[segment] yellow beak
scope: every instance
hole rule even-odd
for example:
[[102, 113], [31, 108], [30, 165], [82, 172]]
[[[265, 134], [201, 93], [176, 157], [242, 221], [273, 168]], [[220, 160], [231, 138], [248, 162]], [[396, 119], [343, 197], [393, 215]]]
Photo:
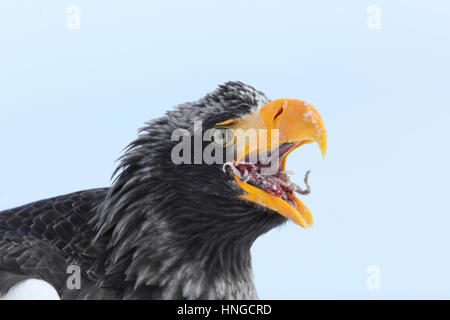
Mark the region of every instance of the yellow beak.
[[[263, 149], [272, 150], [285, 143], [294, 143], [295, 145], [280, 161], [281, 170], [285, 169], [287, 155], [295, 149], [304, 144], [315, 142], [319, 145], [323, 157], [325, 157], [327, 145], [327, 134], [321, 116], [314, 107], [300, 100], [288, 99], [280, 99], [267, 104], [258, 111], [242, 119], [234, 120], [233, 128], [237, 139], [249, 129], [257, 130], [258, 134], [252, 136], [246, 135], [244, 146], [237, 149], [236, 162], [252, 153]], [[297, 197], [293, 196], [295, 207], [281, 198], [242, 181], [235, 175], [234, 177], [239, 186], [246, 192], [241, 198], [269, 208], [275, 211], [305, 228], [311, 227], [313, 223], [313, 218], [309, 210]]]

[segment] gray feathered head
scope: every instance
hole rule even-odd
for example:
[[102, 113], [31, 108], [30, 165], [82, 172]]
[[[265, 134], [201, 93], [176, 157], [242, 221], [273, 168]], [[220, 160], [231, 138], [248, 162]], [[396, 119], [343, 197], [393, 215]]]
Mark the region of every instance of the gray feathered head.
[[[160, 271], [184, 262], [203, 260], [212, 275], [222, 269], [236, 274], [250, 265], [249, 248], [257, 237], [289, 219], [304, 227], [312, 226], [312, 217], [305, 205], [295, 196], [295, 192], [308, 193], [290, 182], [285, 166], [286, 156], [294, 149], [304, 144], [317, 142], [324, 156], [326, 148], [326, 133], [321, 117], [315, 108], [301, 100], [283, 99], [271, 101], [261, 92], [241, 82], [227, 82], [198, 101], [181, 104], [161, 117], [147, 123], [136, 140], [129, 145], [115, 174], [115, 179], [106, 199], [99, 208], [99, 213], [93, 222], [98, 230], [97, 238], [109, 233], [111, 238], [107, 263], [111, 274], [126, 264], [128, 278], [149, 280], [142, 274], [158, 274], [142, 271], [144, 267]], [[222, 163], [193, 163], [199, 148], [193, 138], [189, 141], [191, 148], [185, 149], [179, 154], [181, 158], [192, 159], [191, 163], [173, 161], [173, 151], [180, 142], [172, 140], [174, 131], [181, 130], [194, 138], [196, 122], [201, 122], [202, 132], [211, 131], [211, 140], [200, 141], [200, 149], [202, 154], [211, 143], [224, 149]], [[239, 150], [233, 149], [231, 162], [227, 148], [251, 128], [257, 135], [241, 140], [248, 144]], [[277, 134], [279, 139], [265, 136], [266, 144], [258, 143], [256, 149], [263, 149], [268, 157], [249, 157], [257, 151], [251, 145], [252, 139], [259, 141], [265, 129], [266, 135]], [[263, 169], [272, 166], [275, 161], [279, 168], [270, 175], [261, 174]], [[163, 266], [160, 261], [166, 261]]]

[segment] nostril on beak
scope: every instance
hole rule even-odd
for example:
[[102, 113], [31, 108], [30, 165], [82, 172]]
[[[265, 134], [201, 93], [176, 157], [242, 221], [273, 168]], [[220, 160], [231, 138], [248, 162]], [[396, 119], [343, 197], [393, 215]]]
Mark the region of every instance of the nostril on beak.
[[282, 114], [284, 110], [284, 106], [282, 106], [275, 115], [274, 118], [274, 123], [276, 119]]

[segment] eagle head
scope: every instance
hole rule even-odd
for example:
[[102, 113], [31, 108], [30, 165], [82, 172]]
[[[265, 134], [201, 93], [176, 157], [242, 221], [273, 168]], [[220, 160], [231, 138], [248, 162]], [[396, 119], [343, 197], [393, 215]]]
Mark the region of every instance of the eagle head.
[[[238, 273], [250, 266], [249, 249], [257, 237], [289, 219], [306, 229], [313, 224], [311, 213], [295, 193], [308, 193], [289, 181], [288, 172], [285, 167], [288, 153], [305, 144], [317, 142], [324, 157], [326, 150], [326, 133], [321, 116], [314, 107], [300, 100], [288, 99], [269, 100], [263, 93], [241, 82], [227, 82], [197, 101], [178, 105], [163, 116], [147, 123], [141, 130], [138, 138], [128, 146], [115, 173], [115, 179], [106, 199], [99, 208], [99, 214], [94, 222], [98, 230], [97, 239], [106, 233], [110, 236], [108, 260], [110, 264], [108, 272], [113, 272], [123, 259], [127, 259], [127, 277], [152, 283], [149, 275], [161, 274], [171, 266], [197, 261], [212, 274], [222, 271]], [[167, 261], [164, 265], [157, 261]]]

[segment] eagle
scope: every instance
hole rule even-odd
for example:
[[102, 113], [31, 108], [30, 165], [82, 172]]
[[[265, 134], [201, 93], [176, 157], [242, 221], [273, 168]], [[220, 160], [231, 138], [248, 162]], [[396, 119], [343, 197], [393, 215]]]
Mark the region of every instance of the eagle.
[[[304, 177], [307, 188], [303, 189], [290, 181], [289, 172], [285, 167], [287, 155], [300, 146], [315, 142], [320, 148], [323, 158], [326, 152], [327, 135], [321, 116], [313, 106], [304, 101], [293, 99], [270, 100], [261, 92], [243, 82], [234, 81], [221, 84], [213, 91], [197, 101], [180, 104], [160, 117], [145, 123], [138, 136], [123, 152], [110, 187], [86, 190], [42, 200], [0, 212], [0, 294], [5, 294], [14, 286], [27, 279], [40, 279], [52, 285], [62, 299], [258, 299], [253, 279], [250, 250], [252, 245], [258, 237], [290, 220], [306, 229], [314, 223], [310, 211], [296, 195], [309, 193], [308, 174]], [[79, 286], [69, 285], [70, 270], [78, 270]], [[200, 139], [196, 138], [200, 129]]]

